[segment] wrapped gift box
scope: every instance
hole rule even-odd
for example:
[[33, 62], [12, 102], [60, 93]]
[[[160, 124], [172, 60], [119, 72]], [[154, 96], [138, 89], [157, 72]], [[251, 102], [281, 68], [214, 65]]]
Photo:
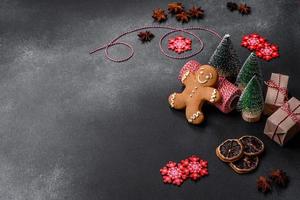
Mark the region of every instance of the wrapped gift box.
[[266, 124], [264, 131], [264, 133], [274, 141], [277, 143], [282, 146], [292, 138], [299, 132], [300, 128], [300, 101], [297, 99], [293, 97], [268, 118]]
[[270, 115], [273, 113], [286, 102], [288, 94], [287, 93], [287, 88], [289, 77], [289, 76], [276, 73], [272, 73], [271, 78], [270, 80], [265, 82], [268, 87], [266, 96], [265, 100], [264, 113], [266, 115]]

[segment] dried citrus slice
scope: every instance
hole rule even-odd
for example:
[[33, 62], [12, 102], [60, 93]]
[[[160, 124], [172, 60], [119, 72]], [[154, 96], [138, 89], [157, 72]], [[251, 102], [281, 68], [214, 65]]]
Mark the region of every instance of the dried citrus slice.
[[232, 162], [238, 160], [243, 154], [243, 146], [241, 142], [237, 139], [228, 139], [225, 141], [217, 147], [216, 152], [216, 154], [222, 161], [227, 162]]
[[244, 136], [239, 139], [242, 144], [243, 144], [244, 148], [244, 154], [250, 156], [258, 155], [262, 153], [264, 150], [264, 144], [261, 140], [254, 136]]
[[252, 171], [257, 168], [257, 167], [259, 163], [259, 158], [256, 156], [249, 156], [245, 155], [240, 159], [236, 161], [229, 164], [234, 171], [240, 174], [248, 173]]

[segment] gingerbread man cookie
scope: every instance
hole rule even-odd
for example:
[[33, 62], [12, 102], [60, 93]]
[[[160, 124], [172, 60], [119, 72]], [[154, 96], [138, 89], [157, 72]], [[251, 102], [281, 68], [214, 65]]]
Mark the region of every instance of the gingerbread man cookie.
[[213, 87], [217, 85], [218, 78], [218, 74], [215, 68], [209, 65], [202, 65], [198, 70], [194, 72], [190, 72], [189, 70], [185, 71], [181, 78], [181, 82], [185, 85], [185, 90], [181, 93], [174, 93], [169, 96], [169, 103], [172, 108], [178, 109], [182, 109], [186, 108], [186, 117], [189, 123], [196, 124], [200, 124], [204, 120], [204, 116], [201, 110], [203, 103], [206, 101], [213, 103], [219, 102], [221, 99], [220, 93]]

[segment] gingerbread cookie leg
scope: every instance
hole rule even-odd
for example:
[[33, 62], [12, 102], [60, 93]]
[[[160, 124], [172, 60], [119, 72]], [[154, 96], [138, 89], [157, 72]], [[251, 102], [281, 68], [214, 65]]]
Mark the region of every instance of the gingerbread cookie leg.
[[168, 99], [169, 101], [170, 106], [173, 108], [177, 109], [181, 109], [185, 108], [186, 104], [185, 106], [185, 101], [183, 95], [179, 93], [174, 93], [170, 95]]
[[196, 124], [200, 124], [204, 119], [204, 114], [200, 111], [201, 109], [199, 105], [189, 105], [186, 109], [186, 117], [189, 123]]

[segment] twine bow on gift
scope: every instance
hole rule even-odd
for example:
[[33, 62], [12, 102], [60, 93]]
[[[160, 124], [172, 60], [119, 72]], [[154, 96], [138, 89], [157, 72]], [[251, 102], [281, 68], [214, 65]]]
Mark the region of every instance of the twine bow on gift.
[[296, 105], [296, 108], [292, 110], [291, 109], [289, 103], [286, 103], [280, 108], [284, 111], [289, 115], [286, 117], [290, 117], [296, 124], [300, 126], [300, 117], [299, 118], [296, 116], [300, 116], [300, 114], [300, 113], [294, 113], [295, 110], [297, 110], [298, 107], [300, 107], [300, 103], [297, 107]]
[[[269, 81], [265, 81], [265, 83], [268, 87], [273, 88], [279, 90], [277, 91], [284, 95], [284, 101], [285, 103], [288, 99], [288, 91], [286, 87], [279, 87], [281, 86], [272, 80], [267, 80]], [[275, 100], [275, 102], [277, 101], [278, 95], [277, 96]]]
[[272, 140], [274, 140], [275, 135], [277, 135], [278, 140], [281, 145], [282, 143], [282, 141], [280, 137], [277, 133], [277, 131], [279, 127], [286, 119], [290, 117], [296, 124], [300, 126], [300, 118], [296, 117], [299, 115], [300, 117], [300, 113], [294, 113], [300, 106], [300, 104], [297, 106], [292, 110], [291, 111], [290, 105], [287, 101], [280, 109], [281, 109], [287, 113], [288, 115], [281, 120], [277, 125], [272, 136]]

